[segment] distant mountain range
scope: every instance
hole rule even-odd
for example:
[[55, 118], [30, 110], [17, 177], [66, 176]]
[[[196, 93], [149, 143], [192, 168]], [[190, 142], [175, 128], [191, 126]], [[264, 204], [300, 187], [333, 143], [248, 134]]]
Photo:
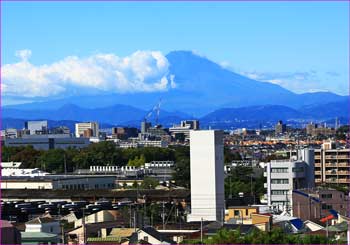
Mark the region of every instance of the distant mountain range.
[[260, 82], [235, 73], [205, 58], [188, 51], [173, 51], [166, 56], [170, 64], [169, 75], [174, 75], [175, 88], [160, 92], [143, 92], [124, 94], [107, 93], [95, 95], [77, 96], [18, 105], [4, 106], [2, 110], [3, 122], [6, 118], [17, 119], [47, 119], [55, 121], [97, 121], [112, 125], [123, 125], [138, 126], [140, 121], [147, 115], [150, 109], [162, 98], [162, 103], [159, 122], [167, 126], [185, 119], [199, 118], [203, 125], [238, 125], [233, 122], [243, 121], [260, 122], [282, 120], [330, 120], [336, 117], [349, 118], [349, 97], [327, 92], [296, 94], [278, 85], [266, 82]]
[[[177, 124], [182, 120], [189, 119], [199, 119], [202, 126], [207, 127], [211, 126], [221, 128], [244, 127], [245, 124], [255, 128], [258, 125], [271, 125], [280, 120], [296, 122], [321, 121], [325, 121], [334, 120], [337, 116], [343, 124], [347, 122], [347, 118], [349, 118], [349, 112], [348, 110], [349, 100], [343, 100], [343, 101], [328, 103], [321, 105], [309, 106], [305, 106], [297, 110], [290, 107], [278, 105], [251, 106], [247, 107], [231, 108], [222, 108], [214, 111], [202, 117], [197, 118], [181, 112], [170, 112], [163, 110], [160, 111], [158, 122], [167, 127]], [[34, 110], [24, 110], [5, 107], [2, 112], [4, 127], [11, 127], [22, 128], [25, 120], [34, 120], [45, 119], [53, 121], [50, 125], [58, 126], [58, 122], [70, 127], [76, 122], [83, 121], [98, 121], [106, 127], [117, 125], [139, 127], [140, 123], [149, 112], [132, 106], [120, 105], [92, 109], [82, 108], [73, 104], [68, 104], [58, 109]], [[155, 124], [155, 111], [148, 119]], [[20, 119], [21, 125], [17, 119]]]

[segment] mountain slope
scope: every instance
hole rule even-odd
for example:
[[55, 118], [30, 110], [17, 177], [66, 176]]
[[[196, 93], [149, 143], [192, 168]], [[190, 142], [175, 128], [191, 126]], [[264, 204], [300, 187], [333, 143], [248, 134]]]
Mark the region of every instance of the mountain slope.
[[[189, 51], [174, 51], [166, 55], [169, 63], [169, 77], [174, 76], [175, 87], [169, 89], [165, 91], [121, 94], [111, 93], [98, 94], [98, 95], [73, 96], [59, 99], [5, 107], [9, 109], [31, 110], [41, 108], [41, 110], [58, 109], [66, 104], [74, 104], [80, 107], [88, 108], [103, 107], [112, 107], [116, 104], [120, 104], [138, 108], [142, 110], [149, 110], [162, 99], [162, 109], [169, 111], [178, 110], [196, 116], [202, 116], [217, 109], [225, 107], [243, 107], [261, 105], [282, 105], [291, 107], [295, 109], [308, 105], [319, 105], [323, 103], [329, 103], [344, 100], [345, 96], [341, 96], [327, 92], [296, 94], [275, 84], [256, 81], [238, 74], [226, 69], [204, 57], [199, 56]], [[130, 108], [135, 118], [143, 114]], [[101, 111], [102, 115], [106, 116], [107, 112]], [[116, 121], [121, 120], [122, 116], [114, 120]], [[113, 107], [108, 110], [113, 112]]]
[[217, 110], [201, 118], [201, 121], [206, 123], [215, 122], [227, 122], [240, 120], [251, 121], [271, 121], [296, 119], [307, 118], [308, 116], [294, 109], [285, 106], [271, 105], [266, 106], [256, 106], [237, 108], [225, 108]]

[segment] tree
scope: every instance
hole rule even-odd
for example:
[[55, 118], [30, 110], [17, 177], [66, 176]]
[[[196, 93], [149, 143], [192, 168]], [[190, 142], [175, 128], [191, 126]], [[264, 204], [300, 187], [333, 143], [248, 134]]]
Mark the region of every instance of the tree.
[[46, 151], [39, 157], [38, 162], [39, 162], [42, 169], [49, 172], [58, 173], [63, 173], [64, 171], [64, 165], [65, 151], [62, 149], [51, 149], [47, 151]]
[[159, 185], [159, 181], [157, 179], [150, 177], [146, 176], [148, 177], [145, 177], [141, 185], [141, 188], [144, 189], [154, 189], [155, 187]]
[[232, 168], [230, 173], [227, 176], [225, 180], [225, 196], [227, 197], [231, 196], [235, 197], [239, 196], [239, 192], [248, 193], [253, 192], [256, 198], [260, 198], [265, 192], [264, 185], [264, 178], [262, 173], [260, 177], [254, 177], [253, 168], [249, 167], [246, 167], [242, 165], [237, 165], [236, 167]]
[[[40, 164], [38, 163], [38, 159], [40, 156], [42, 152], [33, 148], [32, 146], [26, 146], [24, 147], [19, 147], [19, 149], [8, 149], [10, 154], [14, 154], [9, 157], [10, 161], [21, 162], [22, 162], [21, 168], [39, 168]], [[11, 147], [14, 148], [18, 148], [16, 147]]]
[[204, 240], [204, 244], [324, 244], [335, 243], [334, 239], [328, 239], [327, 237], [316, 235], [309, 235], [301, 234], [303, 235], [295, 234], [297, 235], [284, 233], [282, 228], [274, 228], [268, 232], [261, 231], [257, 229], [252, 231], [248, 234], [244, 235], [239, 230], [233, 230], [221, 229], [213, 236]]

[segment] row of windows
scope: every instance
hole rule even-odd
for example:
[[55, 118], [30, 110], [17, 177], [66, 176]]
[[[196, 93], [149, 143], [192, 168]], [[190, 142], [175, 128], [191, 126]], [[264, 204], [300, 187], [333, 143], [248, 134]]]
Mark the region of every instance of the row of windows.
[[321, 194], [321, 198], [326, 198], [331, 199], [332, 198], [332, 194]]
[[272, 190], [271, 193], [273, 195], [287, 195], [288, 194], [288, 190]]
[[271, 173], [288, 173], [288, 168], [271, 168]]
[[271, 184], [289, 184], [289, 179], [272, 179], [271, 182]]
[[[71, 184], [69, 185], [62, 185], [62, 188], [65, 189], [69, 190], [76, 189], [89, 189], [89, 185], [87, 184]], [[94, 187], [96, 189], [109, 187], [107, 188], [113, 188], [114, 186], [114, 184], [110, 183], [106, 184], [95, 184]]]

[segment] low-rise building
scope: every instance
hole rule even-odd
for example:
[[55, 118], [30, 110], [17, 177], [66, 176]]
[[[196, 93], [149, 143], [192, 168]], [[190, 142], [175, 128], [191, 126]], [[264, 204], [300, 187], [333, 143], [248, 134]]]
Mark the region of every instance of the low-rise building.
[[252, 222], [252, 214], [257, 213], [258, 213], [258, 207], [248, 206], [230, 206], [232, 207], [228, 207], [225, 212], [225, 222], [235, 221], [234, 222], [234, 223], [249, 224], [253, 223]]
[[26, 135], [21, 138], [6, 138], [4, 141], [5, 146], [17, 147], [30, 145], [34, 148], [38, 150], [61, 149], [66, 149], [70, 147], [73, 148], [82, 148], [86, 147], [90, 144], [89, 139], [85, 138], [80, 138], [68, 137], [64, 134], [54, 134], [56, 135], [48, 134], [43, 135]]
[[1, 189], [51, 189], [55, 190], [59, 189], [74, 190], [81, 190], [104, 189], [111, 189], [115, 187], [115, 181], [116, 177], [112, 175], [48, 175], [30, 176], [26, 175], [22, 176], [16, 175], [11, 176], [2, 176], [1, 183]]
[[12, 225], [9, 221], [5, 220], [0, 220], [1, 238], [1, 244], [21, 244], [21, 235], [18, 229]]
[[293, 191], [293, 214], [303, 220], [319, 220], [330, 215], [331, 215], [330, 210], [333, 210], [342, 215], [346, 216], [350, 210], [349, 203], [349, 198], [343, 192], [328, 188], [311, 188], [309, 189], [301, 189]]
[[74, 222], [74, 226], [75, 228], [79, 227], [83, 225], [83, 219], [85, 220], [85, 224], [97, 223], [102, 222], [116, 221], [120, 216], [120, 212], [116, 210], [101, 210], [101, 211], [85, 216], [75, 221]]

